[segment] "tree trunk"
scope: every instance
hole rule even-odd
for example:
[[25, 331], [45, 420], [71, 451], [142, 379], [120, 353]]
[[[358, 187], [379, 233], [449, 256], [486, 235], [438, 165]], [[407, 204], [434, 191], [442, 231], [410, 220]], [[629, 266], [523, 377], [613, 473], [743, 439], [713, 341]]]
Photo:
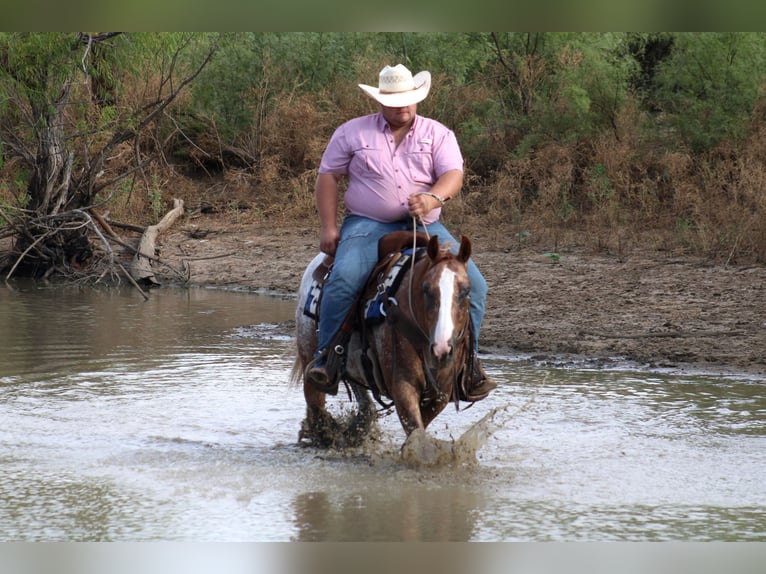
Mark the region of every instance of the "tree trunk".
[[[39, 106], [33, 105], [31, 113], [40, 120], [35, 127], [37, 144], [36, 157], [28, 188], [31, 201], [31, 207], [39, 217], [54, 215], [68, 202], [74, 156], [72, 152], [67, 150], [64, 129], [64, 111], [69, 101], [70, 84], [66, 83], [57, 99], [48, 105], [44, 102]], [[83, 204], [71, 206], [77, 208]]]

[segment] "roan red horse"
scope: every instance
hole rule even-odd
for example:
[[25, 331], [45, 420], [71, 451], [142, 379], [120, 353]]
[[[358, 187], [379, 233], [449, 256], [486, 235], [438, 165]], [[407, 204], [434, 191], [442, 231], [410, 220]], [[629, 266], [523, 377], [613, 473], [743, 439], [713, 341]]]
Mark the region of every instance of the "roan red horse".
[[326, 256], [318, 254], [307, 268], [302, 279], [296, 312], [297, 354], [292, 379], [302, 382], [308, 411], [300, 433], [300, 439], [318, 446], [339, 446], [357, 443], [370, 429], [376, 417], [376, 410], [370, 394], [384, 407], [394, 406], [407, 437], [416, 429], [424, 430], [450, 401], [458, 402], [457, 386], [466, 384], [466, 367], [471, 351], [469, 304], [470, 285], [466, 266], [471, 253], [471, 241], [463, 236], [457, 255], [446, 245], [440, 245], [437, 237], [417, 237], [418, 248], [407, 251], [404, 246], [414, 247], [415, 238], [411, 232], [398, 232], [381, 239], [379, 253], [382, 259], [371, 275], [366, 288], [346, 323], [350, 334], [338, 367], [339, 377], [355, 395], [359, 408], [348, 424], [342, 426], [326, 411], [326, 394], [307, 383], [303, 377], [305, 367], [311, 360], [317, 344], [317, 321], [305, 311], [317, 286], [316, 271]]

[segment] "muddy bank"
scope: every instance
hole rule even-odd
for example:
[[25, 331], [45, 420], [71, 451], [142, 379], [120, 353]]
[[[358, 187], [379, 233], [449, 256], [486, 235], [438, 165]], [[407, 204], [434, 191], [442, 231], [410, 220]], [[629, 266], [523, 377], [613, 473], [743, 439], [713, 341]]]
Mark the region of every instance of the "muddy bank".
[[[692, 258], [654, 252], [636, 252], [618, 257], [562, 248], [557, 258], [492, 242], [483, 229], [460, 229], [474, 240], [474, 258], [487, 279], [490, 289], [481, 340], [483, 352], [521, 353], [542, 361], [586, 360], [610, 364], [619, 359], [652, 367], [766, 375], [766, 267], [710, 265]], [[290, 297], [296, 292], [304, 268], [317, 251], [317, 230], [312, 221], [289, 227], [234, 223], [213, 217], [182, 221], [159, 239], [162, 258], [175, 266], [188, 265], [190, 283], [280, 293]], [[174, 281], [173, 276], [163, 273], [164, 281]]]

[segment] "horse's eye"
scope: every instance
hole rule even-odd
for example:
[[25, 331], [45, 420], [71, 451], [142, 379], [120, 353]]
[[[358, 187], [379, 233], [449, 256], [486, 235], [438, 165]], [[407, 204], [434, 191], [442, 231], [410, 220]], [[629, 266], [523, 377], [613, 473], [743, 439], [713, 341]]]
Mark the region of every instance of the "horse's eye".
[[468, 297], [470, 293], [470, 287], [464, 286], [460, 288], [458, 292], [458, 297], [461, 301], [462, 300]]

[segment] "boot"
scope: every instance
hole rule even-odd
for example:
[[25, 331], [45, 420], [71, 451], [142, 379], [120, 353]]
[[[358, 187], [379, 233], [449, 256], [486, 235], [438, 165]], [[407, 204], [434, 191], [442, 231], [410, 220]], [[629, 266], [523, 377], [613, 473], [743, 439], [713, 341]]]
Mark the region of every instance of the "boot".
[[497, 383], [491, 380], [481, 365], [477, 355], [473, 354], [472, 359], [472, 363], [470, 368], [467, 387], [464, 394], [466, 394], [461, 399], [468, 402], [475, 402], [486, 398], [491, 391], [497, 387]]
[[327, 394], [336, 395], [338, 391], [338, 380], [334, 373], [330, 373], [327, 364], [327, 352], [322, 352], [317, 356], [308, 364], [304, 373], [304, 378], [306, 382], [316, 389]]
[[334, 337], [331, 348], [319, 350], [314, 354], [314, 358], [307, 366], [304, 372], [304, 380], [316, 389], [327, 394], [336, 395], [338, 391], [339, 381], [345, 371], [345, 352], [353, 330], [347, 317], [341, 329]]

